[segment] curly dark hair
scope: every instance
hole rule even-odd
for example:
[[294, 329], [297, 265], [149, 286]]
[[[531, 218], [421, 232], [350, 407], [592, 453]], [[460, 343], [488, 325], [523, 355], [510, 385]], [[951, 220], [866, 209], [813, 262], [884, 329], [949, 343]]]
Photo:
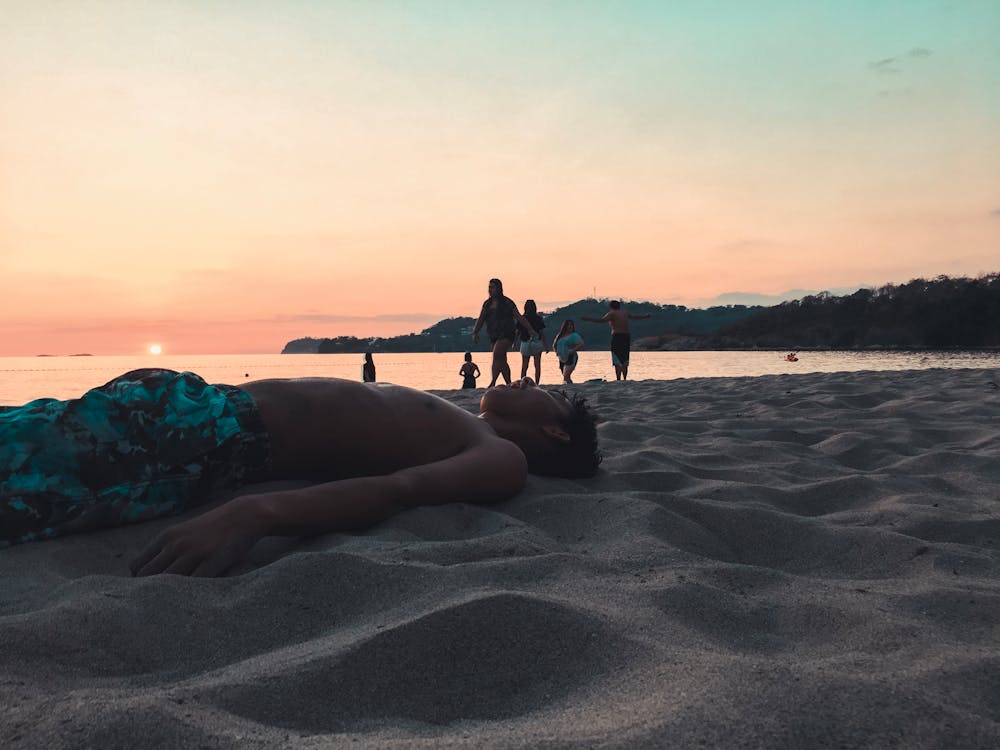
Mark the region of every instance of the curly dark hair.
[[600, 452], [596, 427], [597, 417], [589, 407], [586, 398], [577, 394], [568, 394], [559, 388], [552, 391], [558, 393], [567, 399], [571, 406], [570, 414], [562, 420], [560, 426], [570, 435], [570, 440], [556, 448], [544, 458], [529, 462], [529, 470], [535, 474], [573, 478], [591, 477], [596, 473], [603, 458]]

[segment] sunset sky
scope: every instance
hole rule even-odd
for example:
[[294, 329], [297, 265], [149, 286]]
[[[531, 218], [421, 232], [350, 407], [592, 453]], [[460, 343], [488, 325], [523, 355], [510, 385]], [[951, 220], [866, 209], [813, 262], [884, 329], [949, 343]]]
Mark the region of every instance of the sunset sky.
[[0, 0], [0, 355], [139, 353], [156, 341], [169, 353], [278, 352], [289, 339], [305, 336], [388, 335], [418, 330], [446, 316], [477, 314], [490, 277], [499, 276], [516, 302], [534, 297], [542, 310], [590, 295], [704, 306], [729, 293], [780, 295], [790, 290], [843, 290], [942, 274], [969, 275], [1000, 270], [1000, 6], [996, 0], [680, 1], [265, 1]]

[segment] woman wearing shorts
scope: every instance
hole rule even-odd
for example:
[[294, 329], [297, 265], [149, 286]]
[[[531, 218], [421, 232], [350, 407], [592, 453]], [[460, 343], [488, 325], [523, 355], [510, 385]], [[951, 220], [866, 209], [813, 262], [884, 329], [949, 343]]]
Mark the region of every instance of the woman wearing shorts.
[[571, 320], [565, 320], [562, 325], [554, 343], [563, 377], [563, 383], [572, 383], [571, 376], [578, 362], [578, 351], [583, 348], [584, 342], [581, 336], [575, 332], [575, 323]]
[[520, 342], [519, 350], [522, 357], [521, 379], [526, 377], [530, 359], [534, 359], [535, 384], [540, 383], [541, 369], [541, 355], [543, 351], [547, 352], [551, 350], [546, 342], [544, 332], [545, 325], [543, 317], [538, 313], [535, 301], [529, 299], [525, 301], [523, 317], [529, 322], [538, 336], [533, 338], [526, 328], [519, 323], [516, 328]]

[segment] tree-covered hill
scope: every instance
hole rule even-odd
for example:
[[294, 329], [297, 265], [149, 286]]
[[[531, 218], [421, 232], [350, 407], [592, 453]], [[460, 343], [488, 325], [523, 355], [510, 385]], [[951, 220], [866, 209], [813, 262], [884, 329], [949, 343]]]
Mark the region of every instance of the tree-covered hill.
[[[634, 349], [647, 349], [879, 349], [1000, 348], [1000, 274], [994, 273], [970, 279], [940, 276], [932, 280], [916, 279], [901, 285], [890, 284], [837, 297], [824, 292], [770, 307], [725, 306], [697, 309], [644, 302], [623, 302], [626, 311], [639, 314], [649, 313], [652, 318], [632, 321]], [[470, 341], [475, 318], [457, 317], [443, 320], [418, 333], [386, 338], [357, 338], [352, 336], [298, 339], [287, 344], [282, 353], [436, 352], [485, 351], [489, 345], [484, 332], [477, 347]], [[589, 350], [607, 348], [611, 339], [608, 325], [582, 322], [582, 316], [599, 317], [607, 311], [607, 301], [588, 298], [545, 314], [547, 340], [551, 341], [563, 320], [573, 319]]]
[[862, 289], [850, 295], [836, 297], [825, 293], [765, 308], [706, 337], [698, 343], [697, 348], [720, 349], [770, 348], [781, 349], [866, 349], [887, 348], [920, 349], [1000, 347], [1000, 274], [994, 273], [974, 278], [954, 278], [940, 276], [932, 280], [916, 279], [902, 285], [889, 284], [875, 289]]
[[[329, 338], [303, 338], [288, 342], [281, 353], [358, 353], [366, 351], [381, 352], [441, 352], [486, 351], [490, 347], [484, 330], [477, 345], [473, 345], [471, 335], [475, 322], [473, 317], [456, 317], [443, 320], [418, 333], [386, 338], [359, 338], [352, 336]], [[632, 321], [633, 338], [647, 337], [666, 331], [679, 331], [687, 335], [704, 336], [736, 322], [763, 308], [740, 305], [695, 309], [672, 305], [658, 305], [647, 302], [624, 302], [624, 307], [633, 314], [649, 313], [652, 318]], [[546, 321], [545, 335], [550, 344], [563, 320], [573, 319], [590, 349], [607, 348], [610, 342], [610, 333], [608, 325], [582, 322], [581, 316], [599, 317], [607, 311], [607, 301], [589, 298], [543, 314]]]

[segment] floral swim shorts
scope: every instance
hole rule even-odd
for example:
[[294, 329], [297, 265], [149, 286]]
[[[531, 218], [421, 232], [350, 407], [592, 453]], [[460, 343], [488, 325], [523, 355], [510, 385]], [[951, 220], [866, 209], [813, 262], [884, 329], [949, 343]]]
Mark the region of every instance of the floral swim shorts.
[[140, 521], [177, 513], [206, 501], [213, 492], [264, 479], [270, 466], [268, 434], [251, 395], [229, 385], [210, 385], [194, 373], [157, 369], [133, 370], [73, 400], [39, 399], [24, 405], [0, 410], [0, 546]]

